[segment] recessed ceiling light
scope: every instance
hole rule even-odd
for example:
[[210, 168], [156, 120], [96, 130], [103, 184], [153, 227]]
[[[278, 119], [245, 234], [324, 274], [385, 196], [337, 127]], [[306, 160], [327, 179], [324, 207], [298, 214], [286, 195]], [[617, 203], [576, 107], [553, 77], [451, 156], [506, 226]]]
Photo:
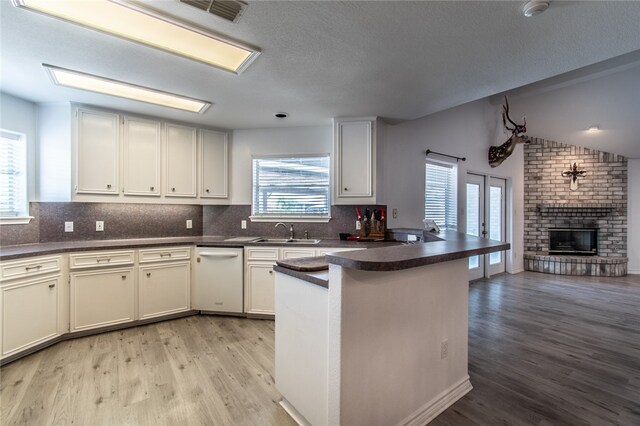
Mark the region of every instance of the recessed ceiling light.
[[204, 112], [211, 104], [210, 102], [199, 100], [128, 83], [58, 67], [46, 64], [42, 64], [54, 84], [84, 90], [125, 98], [172, 108], [198, 113]]
[[598, 125], [591, 125], [587, 130], [588, 133], [596, 133], [600, 132], [600, 129]]
[[276, 118], [283, 119], [287, 118], [289, 115], [288, 113], [284, 112], [277, 112], [279, 113], [275, 113], [274, 115]]
[[528, 17], [532, 17], [540, 14], [547, 10], [549, 6], [549, 1], [533, 0], [528, 2], [523, 6], [523, 10], [524, 16]]
[[183, 21], [139, 3], [132, 3], [127, 0], [117, 0], [111, 1], [103, 0], [81, 1], [59, 0], [12, 0], [15, 6], [21, 7], [94, 29], [132, 41], [153, 47], [226, 70], [237, 73], [245, 69], [259, 54], [258, 49], [230, 40], [199, 27], [192, 23]]

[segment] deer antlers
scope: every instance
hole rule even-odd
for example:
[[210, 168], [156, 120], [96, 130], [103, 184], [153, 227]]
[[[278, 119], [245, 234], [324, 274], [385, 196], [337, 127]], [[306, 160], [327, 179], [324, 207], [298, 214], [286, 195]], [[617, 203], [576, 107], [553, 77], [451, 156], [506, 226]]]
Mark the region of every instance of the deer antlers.
[[[505, 105], [503, 105], [503, 110], [502, 114], [503, 124], [506, 129], [517, 135], [526, 132], [526, 117], [523, 117], [523, 124], [519, 125], [512, 120], [509, 116], [509, 106], [507, 97], [505, 95]], [[509, 127], [506, 122], [507, 120], [514, 126], [513, 128]]]
[[[499, 146], [491, 146], [489, 149], [488, 160], [491, 167], [497, 167], [507, 158], [511, 155], [516, 145], [520, 143], [529, 143], [530, 141], [527, 137], [521, 134], [526, 133], [526, 118], [523, 118], [523, 124], [521, 125], [514, 122], [509, 116], [509, 103], [505, 95], [505, 105], [503, 105], [502, 119], [504, 127], [512, 133], [508, 140]], [[507, 121], [513, 125], [511, 128], [507, 123]]]

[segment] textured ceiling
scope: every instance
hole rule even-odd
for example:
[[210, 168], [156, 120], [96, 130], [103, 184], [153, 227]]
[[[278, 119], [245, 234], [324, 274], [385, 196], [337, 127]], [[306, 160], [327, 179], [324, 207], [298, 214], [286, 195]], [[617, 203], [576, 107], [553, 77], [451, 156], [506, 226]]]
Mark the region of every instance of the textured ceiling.
[[[534, 18], [525, 18], [521, 12], [522, 2], [447, 1], [443, 2], [366, 2], [252, 1], [239, 23], [233, 24], [173, 0], [151, 1], [153, 6], [261, 48], [263, 53], [239, 76], [189, 60], [14, 7], [8, 0], [1, 0], [1, 90], [35, 102], [74, 101], [222, 128], [233, 129], [328, 124], [333, 116], [378, 115], [392, 122], [412, 119], [544, 79], [640, 49], [640, 2], [599, 2], [553, 1], [548, 11]], [[40, 64], [47, 63], [211, 101], [215, 105], [203, 114], [198, 115], [52, 86]], [[279, 110], [291, 113], [286, 121], [277, 120], [272, 115]]]

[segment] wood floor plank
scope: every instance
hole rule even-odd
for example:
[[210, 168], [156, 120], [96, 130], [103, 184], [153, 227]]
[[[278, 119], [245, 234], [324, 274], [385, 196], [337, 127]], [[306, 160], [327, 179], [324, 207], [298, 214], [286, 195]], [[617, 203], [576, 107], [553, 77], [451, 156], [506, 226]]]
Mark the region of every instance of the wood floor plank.
[[[515, 275], [503, 275], [471, 283], [469, 293], [469, 371], [474, 389], [431, 423], [438, 426], [497, 425], [575, 426], [584, 425], [640, 425], [640, 276], [629, 276], [620, 278], [564, 277], [527, 272]], [[295, 424], [278, 404], [280, 397], [274, 384], [274, 321], [200, 315], [66, 341], [0, 368], [0, 421], [1, 425], [154, 425], [288, 426]]]

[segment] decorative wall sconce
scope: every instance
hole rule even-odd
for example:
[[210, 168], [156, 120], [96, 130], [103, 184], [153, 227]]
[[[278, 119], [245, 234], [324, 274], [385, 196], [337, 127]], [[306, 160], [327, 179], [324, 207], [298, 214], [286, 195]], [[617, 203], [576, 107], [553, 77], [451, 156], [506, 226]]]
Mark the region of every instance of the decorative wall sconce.
[[577, 177], [584, 177], [587, 172], [584, 170], [579, 170], [575, 161], [573, 166], [569, 165], [569, 170], [561, 172], [561, 175], [566, 178], [569, 177], [571, 178], [570, 183], [570, 190], [575, 192], [578, 188], [578, 182]]

